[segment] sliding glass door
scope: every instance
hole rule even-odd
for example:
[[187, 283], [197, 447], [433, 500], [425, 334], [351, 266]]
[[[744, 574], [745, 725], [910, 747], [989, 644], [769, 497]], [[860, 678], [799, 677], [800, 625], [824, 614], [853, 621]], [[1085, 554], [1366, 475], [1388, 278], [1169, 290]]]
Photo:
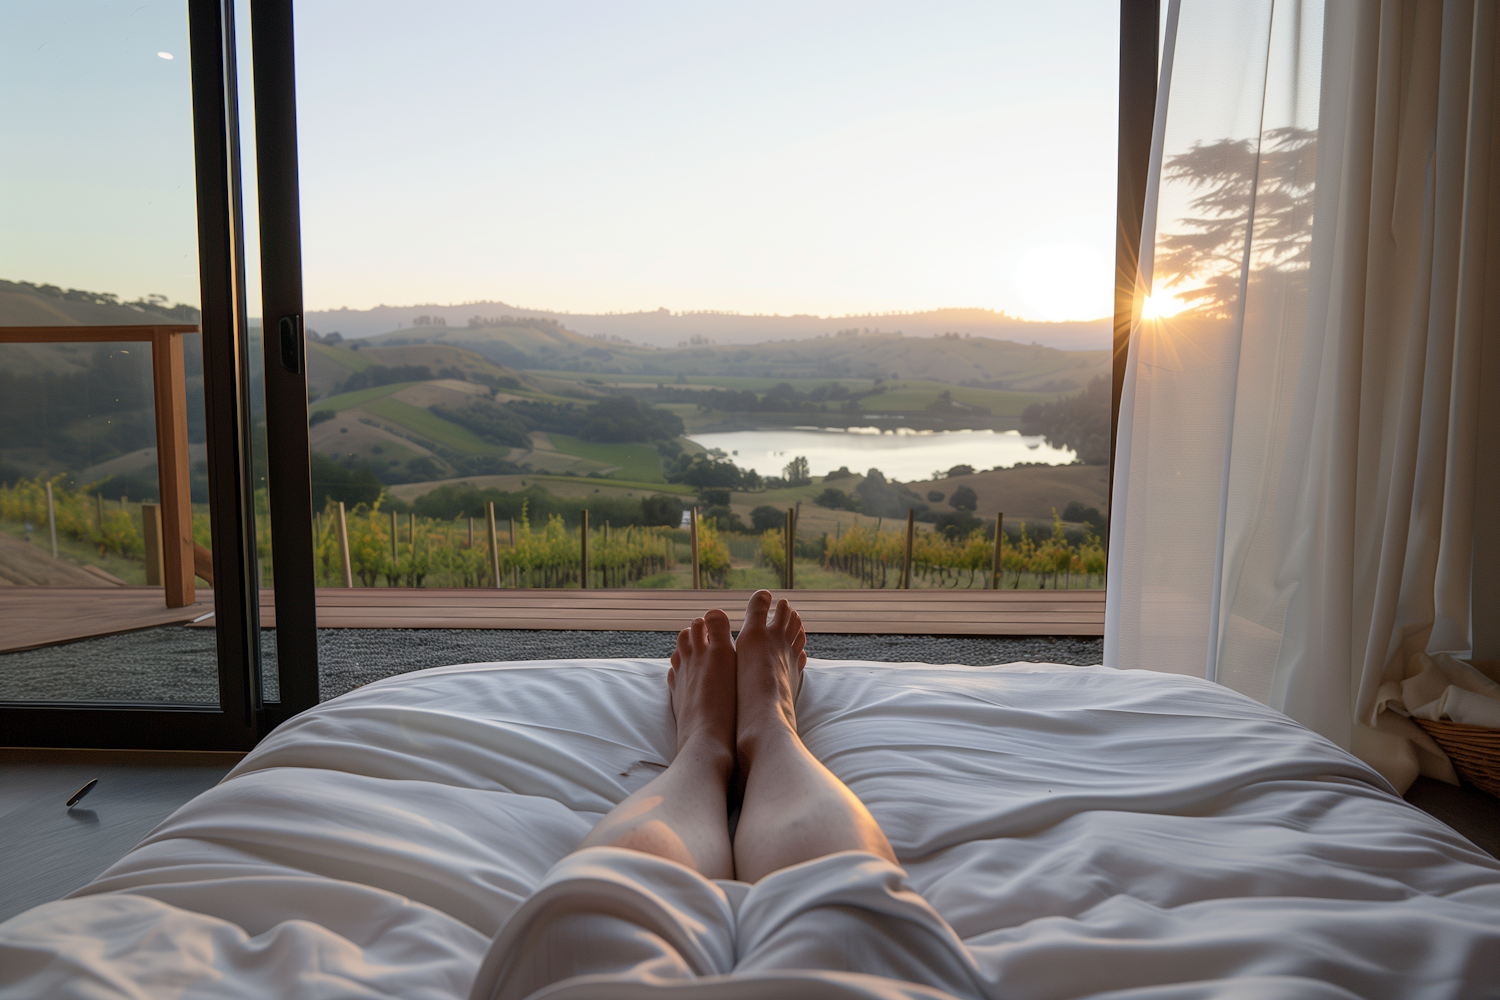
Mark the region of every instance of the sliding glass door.
[[224, 3], [196, 1], [175, 7], [32, 3], [7, 6], [0, 32], [0, 84], [10, 154], [0, 164], [0, 391], [0, 735], [3, 745], [247, 749], [284, 710], [264, 710], [262, 694], [281, 695], [274, 681], [262, 691], [261, 587], [274, 581], [266, 476], [258, 337], [252, 337], [243, 250], [233, 12]]

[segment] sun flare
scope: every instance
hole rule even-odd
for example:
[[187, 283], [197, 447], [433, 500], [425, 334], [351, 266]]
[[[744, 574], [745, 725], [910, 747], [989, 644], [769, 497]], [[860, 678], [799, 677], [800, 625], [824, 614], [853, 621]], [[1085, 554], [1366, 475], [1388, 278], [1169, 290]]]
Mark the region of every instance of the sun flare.
[[1160, 292], [1155, 296], [1149, 296], [1145, 297], [1142, 308], [1142, 318], [1147, 319], [1159, 319], [1171, 317], [1182, 311], [1186, 306], [1175, 297]]

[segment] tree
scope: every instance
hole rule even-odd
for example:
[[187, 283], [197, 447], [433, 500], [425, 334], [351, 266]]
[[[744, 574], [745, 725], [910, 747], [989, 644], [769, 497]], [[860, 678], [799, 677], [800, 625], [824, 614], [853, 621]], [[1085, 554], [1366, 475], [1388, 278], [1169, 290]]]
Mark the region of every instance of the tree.
[[1224, 139], [1209, 143], [1195, 143], [1188, 151], [1169, 157], [1162, 171], [1167, 182], [1201, 191], [1188, 203], [1194, 215], [1178, 218], [1176, 230], [1164, 230], [1157, 240], [1153, 279], [1165, 288], [1183, 288], [1175, 294], [1200, 318], [1228, 319], [1239, 296], [1239, 285], [1245, 254], [1246, 228], [1253, 216], [1252, 273], [1305, 273], [1310, 264], [1317, 138], [1316, 130], [1288, 127], [1268, 131], [1255, 139]]
[[953, 507], [958, 510], [975, 511], [978, 505], [978, 498], [976, 493], [970, 486], [962, 485], [954, 490], [948, 502]]
[[1050, 403], [1033, 403], [1023, 411], [1020, 424], [1021, 434], [1043, 436], [1052, 447], [1072, 449], [1081, 461], [1091, 465], [1107, 463], [1109, 454], [1111, 387], [1109, 380], [1103, 375], [1094, 377], [1082, 393]]
[[810, 484], [811, 480], [808, 460], [803, 456], [798, 456], [786, 465], [783, 472], [789, 486], [804, 486]]
[[751, 520], [752, 528], [755, 532], [760, 533], [785, 526], [785, 511], [770, 505], [760, 505], [751, 511]]
[[603, 443], [643, 442], [654, 439], [670, 439], [682, 434], [684, 427], [681, 418], [669, 411], [644, 405], [632, 396], [611, 396], [593, 403], [589, 408], [587, 419], [578, 435], [586, 440]]
[[838, 510], [859, 510], [858, 500], [841, 490], [830, 487], [822, 491], [813, 501], [817, 505], [827, 508]]
[[666, 475], [669, 482], [679, 482], [688, 484], [700, 490], [716, 488], [725, 489], [732, 489], [741, 485], [743, 475], [741, 471], [732, 461], [715, 459], [704, 453], [698, 453], [691, 461], [675, 470], [668, 471]]
[[681, 501], [670, 495], [661, 494], [642, 498], [641, 503], [643, 525], [653, 525], [676, 526], [680, 525], [683, 506]]
[[384, 486], [367, 465], [361, 464], [351, 468], [338, 464], [331, 457], [314, 451], [310, 457], [310, 464], [313, 510], [322, 510], [330, 499], [352, 505], [361, 503], [374, 504], [381, 496]]
[[870, 516], [891, 517], [903, 517], [909, 509], [921, 513], [929, 509], [927, 504], [922, 502], [918, 496], [899, 483], [888, 482], [880, 470], [872, 468], [867, 472], [866, 477], [856, 488], [862, 512]]
[[973, 466], [965, 464], [961, 464], [951, 467], [946, 474], [947, 477], [955, 477], [975, 474], [975, 470]]

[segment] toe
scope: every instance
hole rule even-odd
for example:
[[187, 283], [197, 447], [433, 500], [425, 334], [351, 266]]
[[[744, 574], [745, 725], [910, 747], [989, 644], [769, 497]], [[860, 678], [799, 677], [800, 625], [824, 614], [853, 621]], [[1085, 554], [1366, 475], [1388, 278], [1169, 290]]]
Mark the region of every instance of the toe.
[[715, 609], [708, 612], [704, 618], [709, 643], [715, 645], [723, 645], [731, 642], [731, 631], [728, 616], [721, 610]]
[[673, 654], [673, 663], [679, 662], [682, 657], [689, 655], [692, 649], [690, 632], [686, 629], [679, 632], [676, 651]]
[[697, 618], [691, 624], [689, 629], [692, 646], [696, 649], [703, 649], [707, 643], [707, 633], [705, 620], [702, 618]]
[[787, 600], [782, 599], [777, 602], [775, 614], [769, 626], [772, 633], [776, 635], [786, 635], [789, 623], [794, 612]]
[[762, 626], [766, 623], [772, 600], [772, 594], [766, 590], [757, 590], [750, 598], [747, 604], [744, 620], [742, 624], [742, 631], [748, 627]]

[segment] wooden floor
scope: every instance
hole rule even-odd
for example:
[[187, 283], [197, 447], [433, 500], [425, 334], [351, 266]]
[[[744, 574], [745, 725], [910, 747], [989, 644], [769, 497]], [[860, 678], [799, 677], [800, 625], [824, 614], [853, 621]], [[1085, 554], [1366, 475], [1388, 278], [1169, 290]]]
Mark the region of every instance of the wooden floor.
[[[464, 628], [676, 631], [709, 608], [722, 607], [738, 629], [749, 591], [611, 590], [350, 589], [326, 588], [316, 595], [320, 628]], [[795, 592], [795, 603], [810, 633], [1033, 636], [1098, 636], [1104, 633], [1104, 591], [1075, 591], [809, 590]], [[159, 588], [123, 588], [87, 591], [65, 588], [0, 588], [0, 653], [167, 624], [189, 623], [212, 610], [212, 591], [199, 590], [199, 604], [176, 612], [164, 609]], [[273, 595], [269, 590], [261, 592], [262, 627], [275, 627]], [[213, 627], [212, 617], [197, 622], [198, 627]]]

